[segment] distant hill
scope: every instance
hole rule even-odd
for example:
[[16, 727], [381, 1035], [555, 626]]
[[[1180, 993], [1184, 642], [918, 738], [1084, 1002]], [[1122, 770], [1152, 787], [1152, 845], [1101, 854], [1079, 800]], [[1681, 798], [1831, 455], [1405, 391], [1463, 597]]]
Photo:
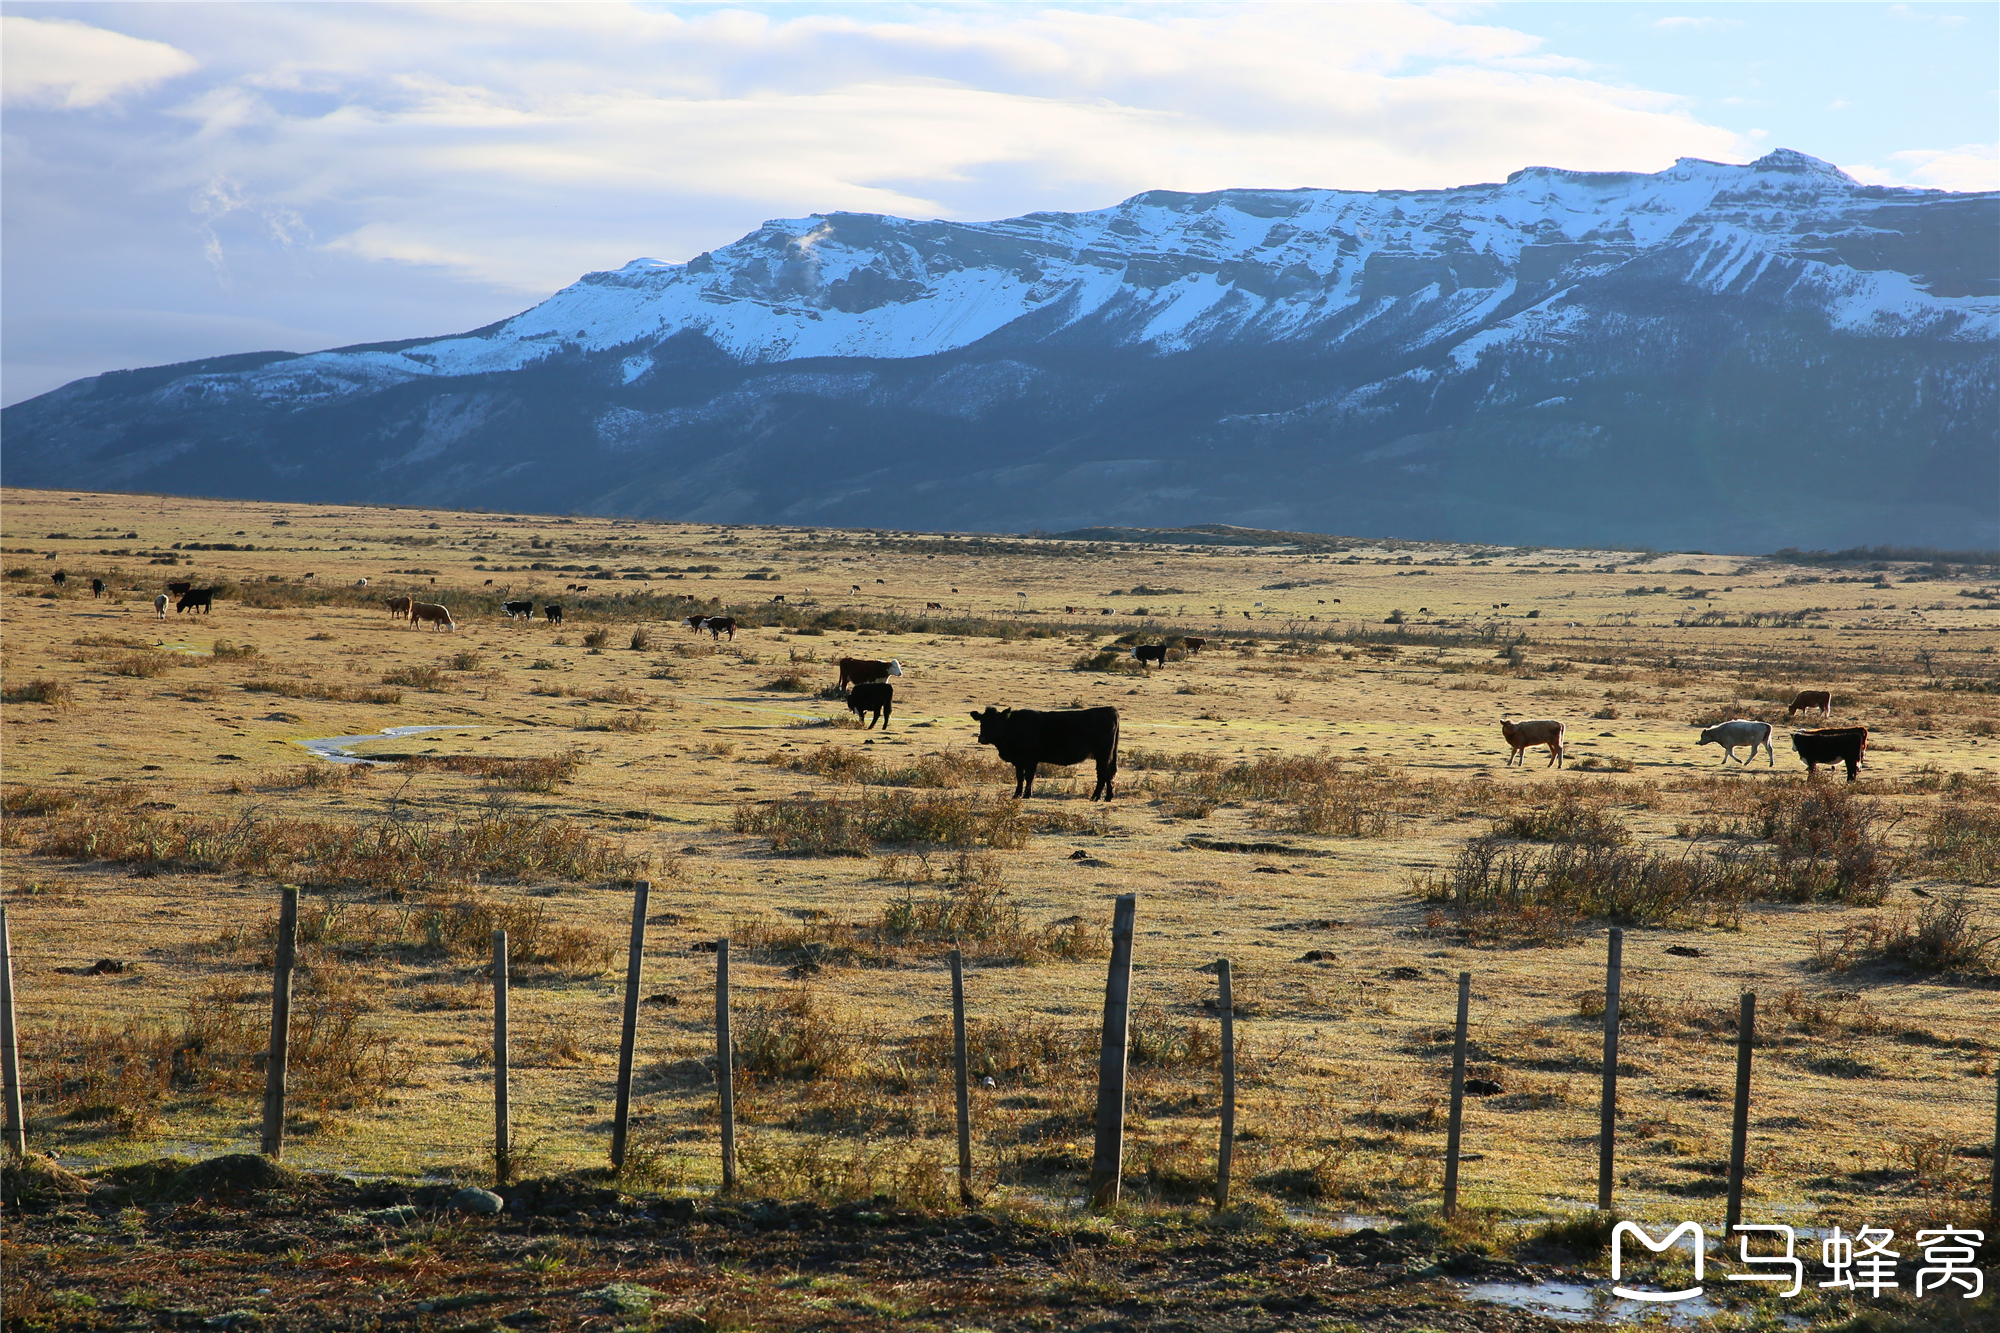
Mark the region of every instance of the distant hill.
[[271, 352], [94, 376], [5, 410], [0, 476], [10, 485], [113, 487], [274, 499], [391, 501], [699, 519], [996, 531], [1246, 527], [1466, 540], [1759, 550], [1888, 544], [2000, 547], [2000, 393], [2000, 196], [1864, 187], [1822, 161], [1781, 150], [1743, 167], [1686, 159], [1656, 175], [1529, 168], [1500, 183], [1433, 191], [1240, 190], [1142, 194], [1110, 209], [969, 224], [838, 213], [776, 223], [683, 265], [644, 260], [586, 277], [519, 316], [465, 335], [304, 354]]

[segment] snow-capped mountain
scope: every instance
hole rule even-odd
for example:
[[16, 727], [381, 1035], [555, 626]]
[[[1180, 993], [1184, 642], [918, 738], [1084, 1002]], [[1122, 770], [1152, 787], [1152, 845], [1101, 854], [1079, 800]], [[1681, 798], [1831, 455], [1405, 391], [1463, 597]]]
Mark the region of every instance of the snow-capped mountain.
[[6, 411], [8, 484], [102, 485], [276, 498], [377, 499], [702, 518], [986, 529], [1199, 522], [1493, 540], [1610, 541], [1745, 548], [1872, 541], [2000, 545], [2000, 462], [1994, 352], [2000, 340], [2000, 196], [1862, 187], [1826, 162], [1781, 150], [1744, 167], [1687, 159], [1656, 175], [1526, 168], [1504, 182], [1437, 191], [1231, 190], [1201, 195], [1154, 191], [1094, 212], [963, 223], [838, 213], [781, 221], [681, 265], [643, 259], [589, 276], [511, 320], [455, 337], [293, 355], [276, 352], [93, 377]]

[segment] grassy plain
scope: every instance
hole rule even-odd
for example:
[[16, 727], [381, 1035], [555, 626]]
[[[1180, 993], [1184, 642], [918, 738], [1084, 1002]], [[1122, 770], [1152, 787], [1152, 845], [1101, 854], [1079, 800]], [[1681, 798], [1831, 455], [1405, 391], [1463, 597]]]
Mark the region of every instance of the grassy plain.
[[[747, 1190], [951, 1207], [944, 949], [962, 942], [983, 1082], [973, 1094], [980, 1190], [1021, 1209], [1066, 1207], [1088, 1166], [1096, 1014], [1112, 897], [1138, 894], [1128, 1198], [1141, 1208], [1191, 1207], [1212, 1173], [1216, 1111], [1213, 960], [1233, 960], [1245, 1080], [1235, 1170], [1239, 1198], [1302, 1221], [1420, 1215], [1437, 1204], [1456, 975], [1473, 973], [1472, 1072], [1503, 1091], [1467, 1101], [1465, 1199], [1501, 1219], [1565, 1216], [1595, 1201], [1599, 990], [1607, 925], [1626, 925], [1619, 1207], [1630, 1216], [1720, 1221], [1738, 992], [1763, 1006], [1750, 1143], [1750, 1219], [1908, 1229], [1982, 1217], [1993, 1130], [2000, 874], [2000, 572], [1990, 568], [1321, 539], [1262, 545], [1100, 543], [7, 491], [0, 587], [4, 846], [32, 1143], [77, 1170], [254, 1147], [275, 885], [305, 885], [304, 1002], [317, 1034], [286, 1157], [293, 1165], [404, 1177], [490, 1178], [487, 930], [505, 924], [525, 946], [514, 990], [516, 1171], [572, 1174], [605, 1164], [631, 879], [653, 882], [636, 1122], [639, 1166], [661, 1188], [715, 1186], [710, 940], [734, 939]], [[1125, 746], [1116, 802], [1090, 804], [1088, 770], [1049, 777], [1021, 810], [967, 715], [972, 709], [1116, 704]], [[1862, 781], [1821, 802], [1779, 731], [1777, 765], [1724, 766], [1694, 728], [1733, 716], [1778, 720], [1798, 687], [1832, 688], [1835, 720], [1872, 729]], [[1530, 868], [1595, 847], [1624, 857], [1632, 893], [1501, 902], [1465, 890], [1470, 846]], [[841, 655], [900, 659], [893, 726], [862, 733], [826, 693]], [[1506, 767], [1500, 718], [1564, 718], [1572, 765]], [[1652, 890], [1671, 865], [1750, 867], [1735, 890], [1669, 901]], [[1147, 673], [1103, 652], [1134, 632], [1147, 642], [1201, 634], [1208, 648]], [[170, 577], [226, 587], [211, 615], [154, 615], [153, 596]], [[403, 591], [453, 608], [454, 635], [391, 621], [379, 599]], [[355, 747], [381, 767], [332, 766], [302, 741], [435, 727]], [[744, 621], [732, 643], [681, 628], [689, 597]], [[506, 595], [565, 605], [562, 627], [501, 616]]]

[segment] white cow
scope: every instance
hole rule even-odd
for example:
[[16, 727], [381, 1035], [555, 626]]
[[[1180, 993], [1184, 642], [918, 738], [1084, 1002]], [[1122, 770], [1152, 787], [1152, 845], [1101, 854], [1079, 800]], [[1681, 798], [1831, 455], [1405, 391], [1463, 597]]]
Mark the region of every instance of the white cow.
[[1739, 761], [1747, 766], [1760, 746], [1766, 751], [1768, 766], [1774, 766], [1771, 744], [1772, 724], [1760, 721], [1736, 719], [1703, 729], [1697, 745], [1717, 744], [1722, 748], [1725, 763], [1734, 758], [1734, 748], [1747, 745], [1749, 749], [1749, 758]]

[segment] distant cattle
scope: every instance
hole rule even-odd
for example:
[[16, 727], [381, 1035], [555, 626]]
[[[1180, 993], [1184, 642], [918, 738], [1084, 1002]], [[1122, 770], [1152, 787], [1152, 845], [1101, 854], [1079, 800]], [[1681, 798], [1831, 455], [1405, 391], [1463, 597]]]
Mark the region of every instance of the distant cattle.
[[93, 578], [91, 581], [91, 587], [93, 599], [99, 598], [105, 592], [107, 584], [100, 578]]
[[1843, 763], [1847, 771], [1847, 781], [1854, 782], [1866, 750], [1869, 731], [1866, 727], [1826, 728], [1794, 732], [1791, 737], [1793, 748], [1808, 767], [1809, 777], [1815, 775], [1818, 765]]
[[365, 587], [369, 586], [369, 580], [365, 577], [364, 577], [357, 580], [354, 586], [359, 587]]
[[786, 602], [786, 598], [784, 594], [778, 594], [773, 596], [769, 601], [773, 604], [782, 604]]
[[66, 586], [67, 580], [67, 576], [65, 572], [59, 569], [51, 575], [51, 580], [54, 585], [59, 588]]
[[563, 623], [564, 609], [560, 604], [546, 604], [543, 609], [543, 613], [548, 623], [559, 625]]
[[715, 616], [704, 619], [703, 626], [718, 640], [726, 636], [732, 641], [737, 628], [737, 622], [734, 617]]
[[1517, 722], [1502, 720], [1501, 725], [1504, 738], [1511, 748], [1508, 764], [1524, 763], [1525, 749], [1545, 745], [1551, 752], [1550, 766], [1561, 766], [1564, 758], [1565, 736], [1565, 724], [1556, 720], [1532, 720]]
[[1187, 637], [1182, 640], [1182, 645], [1188, 657], [1197, 656], [1206, 645], [1206, 638]]
[[166, 609], [169, 599], [165, 592], [156, 596], [154, 603], [158, 619], [164, 622]]
[[206, 614], [211, 612], [213, 599], [216, 589], [212, 588], [190, 589], [181, 595], [176, 604], [176, 614], [193, 609]]
[[1772, 725], [1767, 722], [1737, 719], [1706, 728], [1701, 733], [1697, 745], [1717, 744], [1722, 749], [1724, 764], [1735, 758], [1733, 751], [1736, 746], [1749, 746], [1749, 757], [1741, 761], [1747, 766], [1761, 745], [1767, 756], [1767, 765], [1774, 766], [1774, 758], [1771, 748]]
[[410, 609], [410, 622], [413, 628], [425, 623], [434, 624], [439, 632], [457, 629], [456, 624], [447, 608], [440, 604], [412, 602]]
[[857, 594], [861, 592], [861, 585], [851, 585], [851, 589], [852, 593]]
[[383, 599], [390, 613], [392, 618], [400, 619], [408, 617], [413, 603], [413, 598], [406, 595], [398, 595]]
[[504, 601], [502, 610], [510, 620], [522, 617], [532, 619], [534, 608], [534, 602], [527, 600]]
[[903, 673], [899, 660], [879, 660], [848, 658], [844, 657], [837, 660], [839, 675], [837, 688], [844, 690], [850, 686], [886, 680], [890, 676], [902, 677]]
[[1143, 666], [1149, 663], [1165, 666], [1167, 647], [1163, 644], [1158, 645], [1135, 645], [1133, 652], [1134, 659]]
[[165, 586], [166, 591], [169, 595], [177, 598], [188, 592], [192, 587], [192, 583], [188, 581], [170, 581]]
[[925, 610], [943, 610], [942, 603], [935, 601], [930, 601], [926, 603]]
[[887, 731], [893, 705], [893, 686], [884, 680], [855, 686], [847, 700], [846, 707], [860, 720], [866, 713], [875, 715], [865, 724], [865, 728], [872, 728], [876, 719], [880, 721], [883, 730]]
[[1808, 690], [1797, 693], [1787, 709], [1787, 721], [1798, 711], [1820, 711], [1823, 721], [1830, 720], [1831, 710], [1831, 695], [1829, 691], [1821, 690]]
[[1001, 760], [1016, 768], [1016, 798], [1029, 798], [1039, 764], [1069, 765], [1093, 758], [1096, 766], [1096, 782], [1090, 800], [1112, 800], [1119, 743], [1119, 716], [1116, 707], [1048, 711], [989, 708], [969, 715], [980, 724], [978, 743], [995, 745]]

